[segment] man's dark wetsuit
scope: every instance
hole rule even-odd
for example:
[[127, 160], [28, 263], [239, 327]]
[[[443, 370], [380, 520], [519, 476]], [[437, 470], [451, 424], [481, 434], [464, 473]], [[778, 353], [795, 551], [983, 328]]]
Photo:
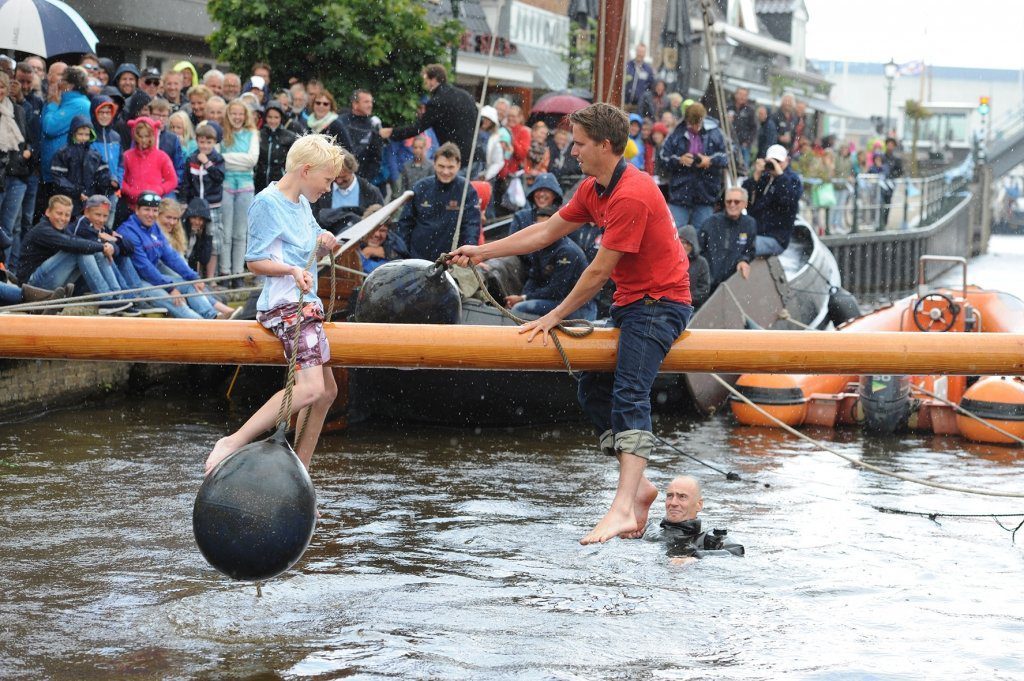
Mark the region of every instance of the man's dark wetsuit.
[[662, 529], [661, 539], [668, 544], [668, 557], [695, 557], [699, 559], [709, 556], [741, 556], [745, 555], [744, 547], [731, 541], [727, 537], [727, 530], [720, 530], [716, 529], [709, 532], [702, 532], [700, 518], [676, 523], [663, 520], [660, 525]]

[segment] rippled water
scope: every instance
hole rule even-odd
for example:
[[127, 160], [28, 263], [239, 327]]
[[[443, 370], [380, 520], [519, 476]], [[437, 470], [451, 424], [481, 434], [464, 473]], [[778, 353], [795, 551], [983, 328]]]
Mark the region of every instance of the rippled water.
[[[649, 475], [660, 488], [680, 472], [697, 475], [704, 484], [706, 526], [725, 527], [748, 548], [746, 558], [707, 559], [687, 567], [671, 566], [654, 538], [581, 548], [576, 541], [601, 514], [611, 499], [616, 473], [581, 425], [514, 430], [391, 429], [369, 425], [323, 439], [313, 470], [323, 518], [303, 562], [256, 597], [254, 587], [228, 582], [206, 565], [191, 540], [191, 509], [205, 453], [216, 438], [245, 415], [193, 400], [151, 397], [46, 415], [38, 420], [0, 426], [0, 633], [0, 676], [5, 678], [144, 679], [330, 679], [343, 677], [580, 679], [947, 678], [1021, 678], [1024, 674], [1024, 599], [1020, 591], [1024, 549], [990, 519], [930, 519], [880, 513], [874, 506], [955, 513], [1024, 512], [1024, 503], [933, 490], [861, 470], [774, 431], [736, 427], [726, 418], [695, 422], [661, 418], [658, 432], [720, 468], [739, 472], [745, 480], [733, 483], [669, 450], [659, 450]], [[855, 431], [814, 432], [847, 453], [915, 476], [1020, 492], [1021, 450], [974, 445], [952, 438], [909, 436], [871, 441]]]

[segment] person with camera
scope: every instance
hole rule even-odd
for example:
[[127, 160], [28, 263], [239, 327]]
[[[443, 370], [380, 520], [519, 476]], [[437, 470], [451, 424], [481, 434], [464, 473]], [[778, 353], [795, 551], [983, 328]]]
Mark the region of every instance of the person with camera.
[[757, 223], [757, 235], [755, 239], [755, 257], [763, 257], [781, 254], [788, 246], [796, 218], [803, 189], [801, 179], [789, 166], [789, 158], [785, 147], [779, 143], [768, 148], [764, 158], [755, 160], [752, 176], [742, 183], [750, 198], [748, 213]]

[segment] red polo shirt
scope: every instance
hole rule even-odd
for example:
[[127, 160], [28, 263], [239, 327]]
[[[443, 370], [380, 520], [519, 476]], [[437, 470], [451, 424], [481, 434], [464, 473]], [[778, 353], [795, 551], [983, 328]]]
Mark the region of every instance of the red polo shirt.
[[621, 160], [607, 188], [599, 186], [593, 176], [583, 182], [567, 205], [559, 209], [559, 216], [571, 223], [591, 223], [603, 229], [601, 247], [624, 253], [610, 275], [616, 286], [613, 302], [615, 306], [623, 306], [647, 296], [690, 304], [688, 260], [664, 197], [651, 176]]

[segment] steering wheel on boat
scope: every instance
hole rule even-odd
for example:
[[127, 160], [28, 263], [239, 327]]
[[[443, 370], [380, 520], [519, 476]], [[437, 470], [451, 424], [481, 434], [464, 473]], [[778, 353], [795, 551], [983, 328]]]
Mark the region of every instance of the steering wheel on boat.
[[[952, 297], [944, 293], [938, 292], [932, 292], [921, 297], [913, 306], [913, 320], [918, 329], [923, 332], [929, 332], [933, 331], [946, 332], [953, 327], [960, 312], [960, 306], [956, 304]], [[925, 304], [929, 301], [940, 303], [940, 305], [925, 311]]]

